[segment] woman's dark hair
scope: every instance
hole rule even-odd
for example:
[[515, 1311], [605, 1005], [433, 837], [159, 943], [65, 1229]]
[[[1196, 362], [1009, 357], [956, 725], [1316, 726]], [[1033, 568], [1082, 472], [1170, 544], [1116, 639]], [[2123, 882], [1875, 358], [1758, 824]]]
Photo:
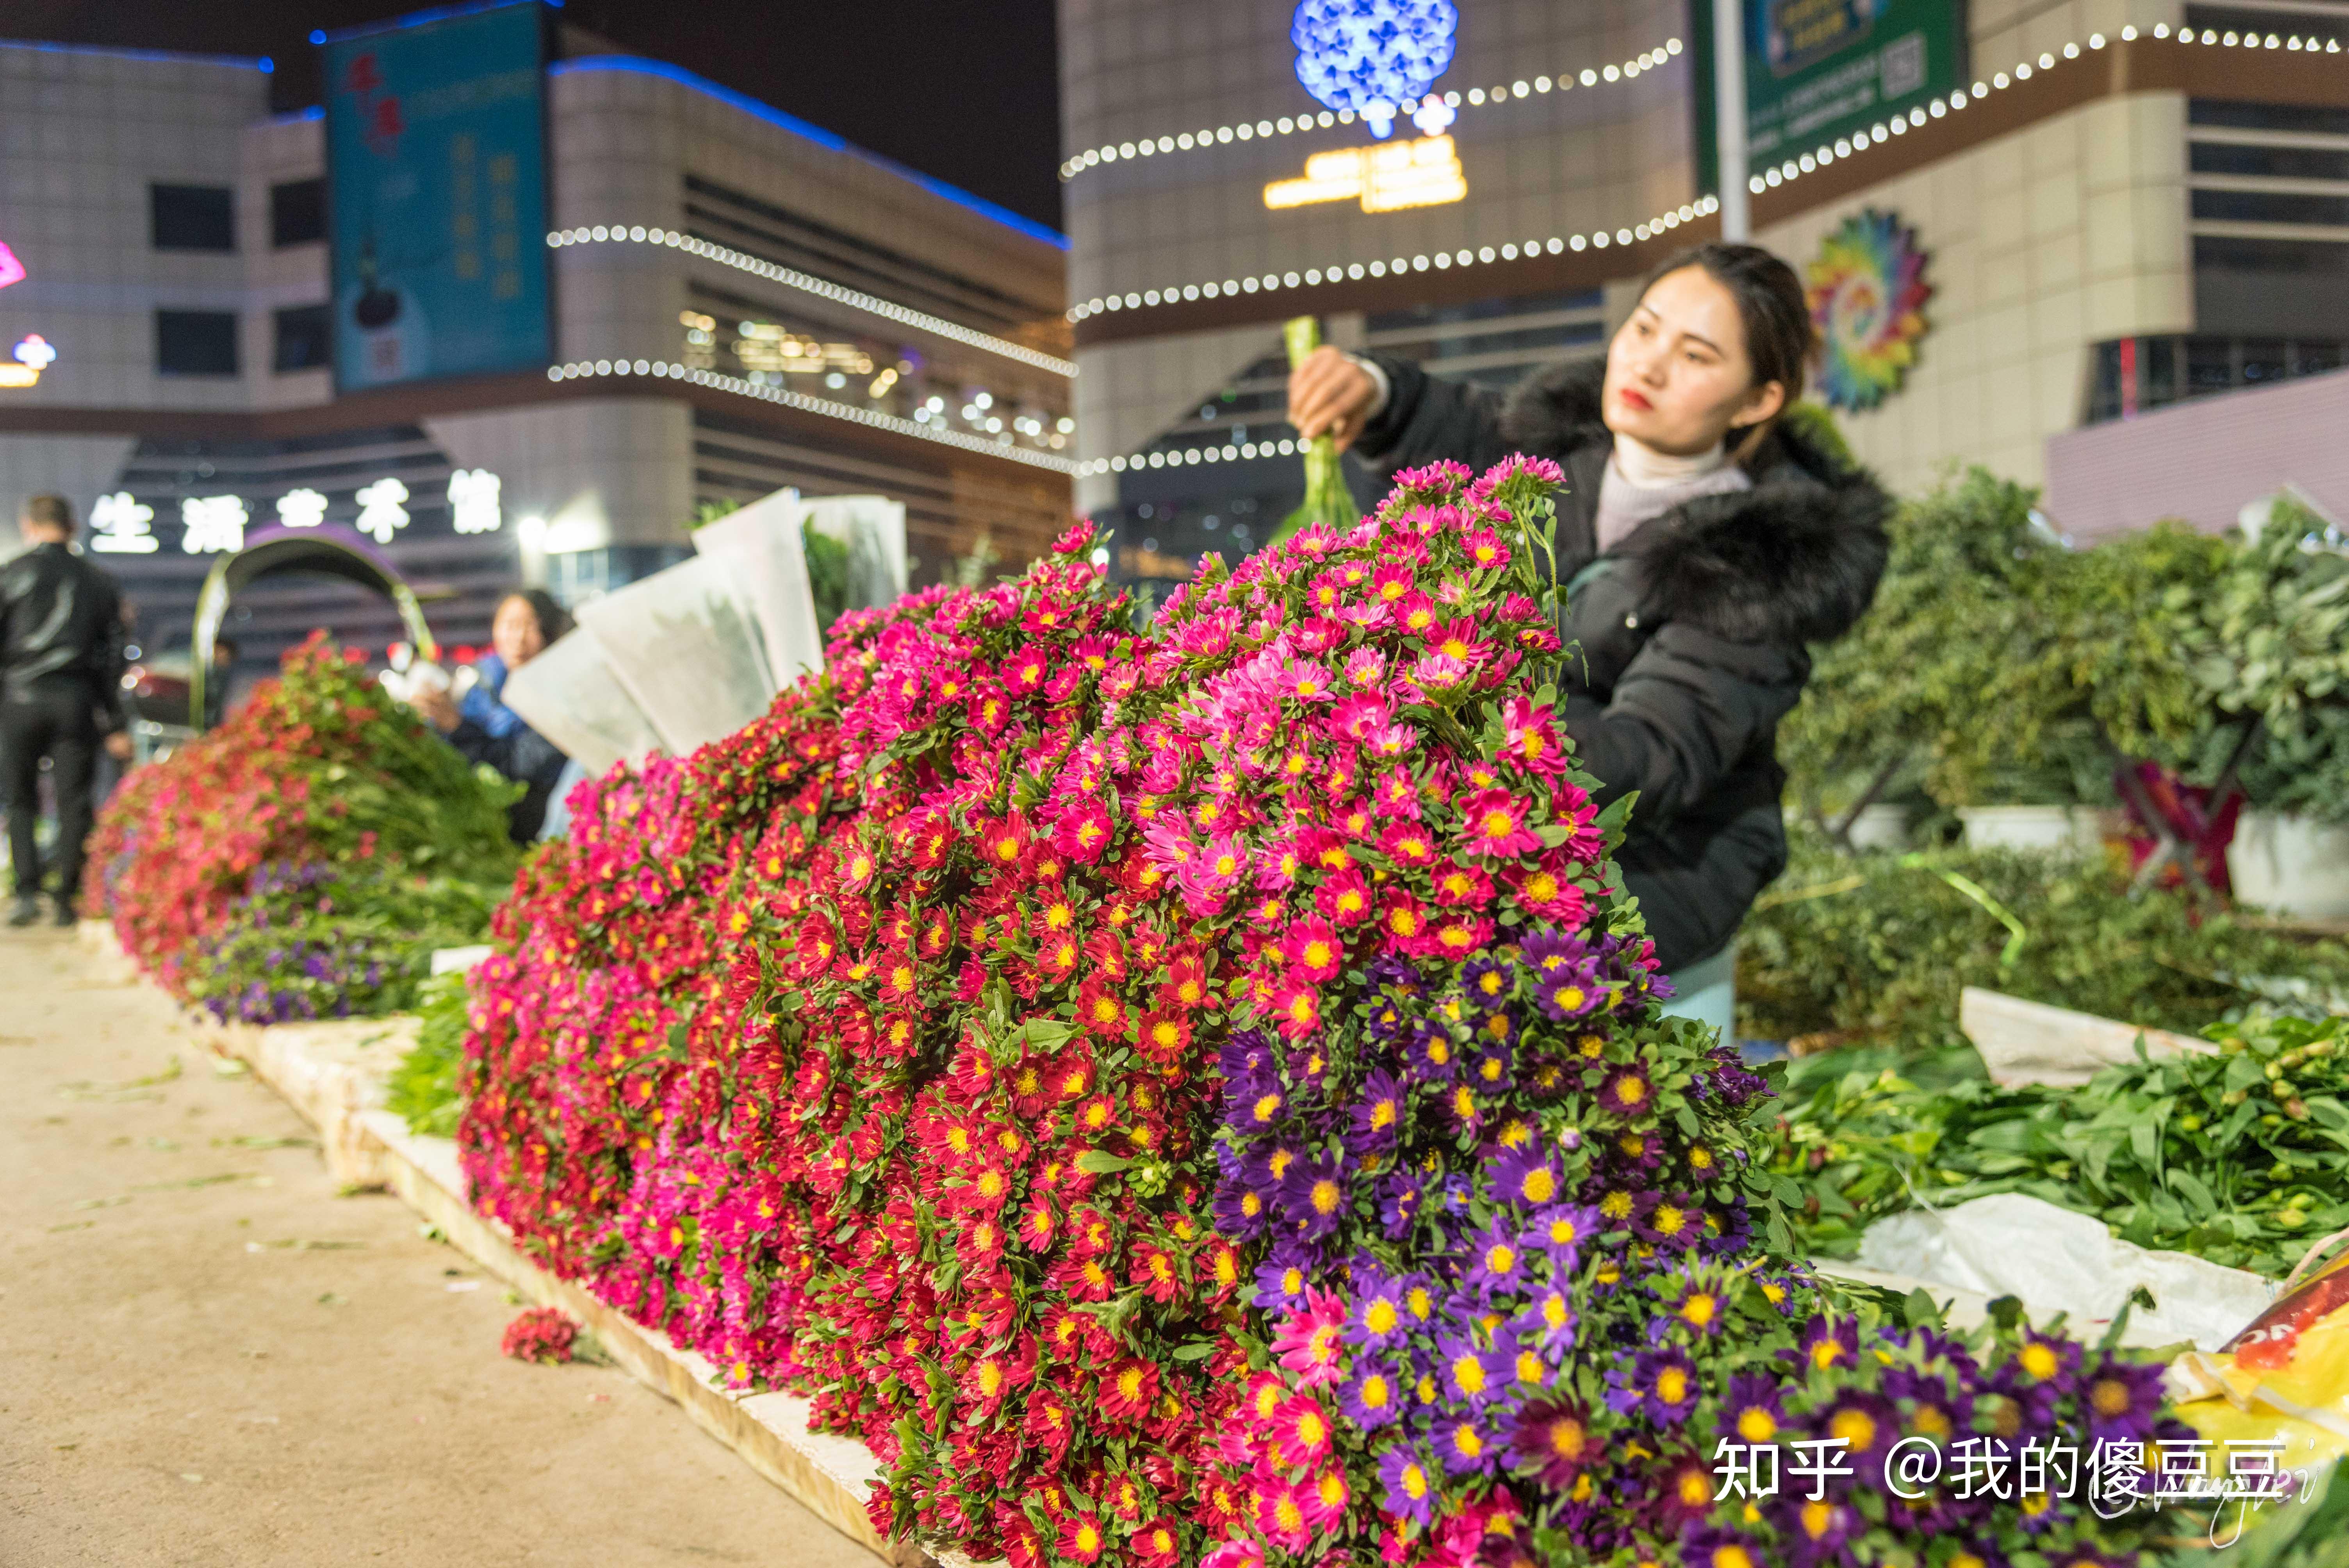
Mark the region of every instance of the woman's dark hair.
[[[1730, 293], [1737, 306], [1755, 387], [1776, 381], [1785, 389], [1780, 416], [1801, 397], [1816, 338], [1805, 287], [1790, 265], [1770, 252], [1756, 245], [1714, 242], [1692, 246], [1670, 257], [1649, 273], [1640, 285], [1642, 296], [1662, 277], [1688, 267], [1699, 267]], [[1762, 445], [1780, 415], [1729, 433], [1730, 456], [1740, 463], [1748, 460]]]
[[543, 642], [550, 645], [574, 628], [573, 617], [550, 593], [541, 588], [526, 588], [511, 591], [500, 598], [499, 608], [509, 600], [520, 599], [529, 605], [538, 624]]

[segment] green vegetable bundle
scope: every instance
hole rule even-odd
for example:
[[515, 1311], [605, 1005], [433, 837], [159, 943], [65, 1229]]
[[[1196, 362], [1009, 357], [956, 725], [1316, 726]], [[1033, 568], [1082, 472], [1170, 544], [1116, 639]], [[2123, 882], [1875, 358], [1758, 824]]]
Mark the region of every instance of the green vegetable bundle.
[[2335, 943], [2302, 944], [2220, 912], [2199, 913], [2181, 897], [2157, 889], [2131, 898], [2126, 879], [2101, 857], [2077, 860], [2021, 851], [1941, 849], [1908, 856], [1838, 854], [1816, 833], [1796, 832], [1788, 870], [1759, 903], [1741, 932], [1737, 970], [1741, 1032], [1749, 1037], [1777, 1038], [1825, 1034], [1920, 1051], [1957, 1043], [1961, 990], [1971, 985], [2146, 1026], [2194, 1033], [2267, 1000], [2303, 1011], [2325, 1011], [2349, 996], [2349, 950]]
[[1801, 1189], [1796, 1227], [1814, 1255], [1850, 1256], [1872, 1220], [1923, 1203], [1943, 1208], [1993, 1193], [2021, 1192], [2102, 1220], [2122, 1239], [2281, 1278], [2316, 1240], [2349, 1226], [2349, 1018], [2264, 1017], [2211, 1029], [2217, 1054], [2139, 1060], [2105, 1069], [2080, 1088], [2001, 1088], [1981, 1078], [1930, 1091], [1889, 1071], [1835, 1073], [1833, 1056], [1803, 1064], [1795, 1075], [1771, 1169]]

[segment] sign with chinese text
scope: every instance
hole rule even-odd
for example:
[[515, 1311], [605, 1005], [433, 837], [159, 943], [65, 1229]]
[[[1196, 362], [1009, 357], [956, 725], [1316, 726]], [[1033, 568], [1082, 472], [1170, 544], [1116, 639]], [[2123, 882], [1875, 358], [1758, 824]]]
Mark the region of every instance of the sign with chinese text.
[[547, 268], [542, 17], [535, 0], [338, 40], [324, 48], [336, 376], [342, 391], [429, 378], [537, 367], [551, 356]]
[[[1945, 96], [1966, 81], [1961, 0], [1742, 0], [1745, 25], [1745, 82], [1749, 160], [1756, 170], [1793, 158]], [[1713, 96], [1709, 89], [1692, 94], [1698, 112], [1700, 158], [1708, 189], [1717, 182], [1713, 170]], [[1710, 83], [1713, 59], [1710, 4], [1691, 7], [1698, 82]]]

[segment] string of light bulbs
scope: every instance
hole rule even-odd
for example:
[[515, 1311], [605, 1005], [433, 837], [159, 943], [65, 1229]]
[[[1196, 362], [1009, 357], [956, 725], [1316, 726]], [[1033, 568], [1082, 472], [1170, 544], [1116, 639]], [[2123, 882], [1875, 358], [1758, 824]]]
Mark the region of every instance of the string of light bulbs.
[[[1968, 107], [2060, 64], [2081, 57], [2085, 46], [2075, 41], [2017, 64], [2011, 72], [2002, 71], [1907, 112], [1749, 176], [1749, 191], [1757, 194], [1781, 186]], [[2174, 34], [2178, 43], [2340, 54], [2338, 40], [2179, 27]], [[2095, 32], [2085, 41], [2085, 51], [2098, 51], [2107, 46], [2106, 36]], [[2165, 22], [2150, 28], [2150, 37], [2167, 40], [2174, 35]], [[2122, 42], [2135, 42], [2141, 36], [2139, 28], [2127, 25], [2118, 34]]]
[[1066, 475], [1074, 475], [1080, 467], [1073, 459], [1019, 446], [1004, 439], [988, 439], [947, 428], [931, 426], [880, 411], [748, 380], [744, 377], [670, 362], [641, 359], [577, 360], [548, 367], [547, 379], [558, 383], [584, 378], [641, 377], [688, 383], [981, 454], [1006, 459]]
[[1707, 196], [1631, 226], [1506, 243], [1337, 264], [1325, 268], [1311, 268], [1097, 297], [1072, 306], [1067, 314], [1071, 324], [1102, 313], [1252, 294], [1271, 290], [1437, 271], [1629, 244], [1656, 236], [1717, 210], [1717, 198]]
[[[1286, 288], [1388, 276], [1406, 272], [1507, 262], [1539, 254], [1630, 243], [1717, 210], [1717, 199], [1709, 196], [1639, 225], [1525, 243], [1354, 263], [1098, 296], [1071, 306], [1067, 316], [1073, 324], [1105, 312], [1138, 309]], [[1851, 136], [1822, 146], [1749, 176], [1749, 190], [1755, 194], [1776, 188], [1968, 108], [2044, 70], [2109, 46], [2105, 35], [2098, 33], [2029, 60]], [[2203, 46], [2338, 55], [2344, 51], [2338, 40], [2172, 27], [2157, 24], [2147, 35], [2132, 25], [2120, 30], [2119, 40], [2132, 43], [2143, 36]]]
[[[1071, 156], [1059, 169], [1063, 182], [1098, 165], [1353, 124], [1361, 118], [1351, 111], [1322, 111], [1101, 145]], [[1491, 88], [1433, 94], [1449, 108], [1475, 108], [1572, 89], [1578, 83], [1584, 88], [1634, 79], [1683, 52], [1682, 40], [1676, 36], [1622, 63], [1564, 73], [1554, 78], [1546, 75]], [[1404, 117], [1413, 113], [1421, 100], [1413, 99], [1400, 106]]]
[[843, 285], [675, 231], [644, 226], [597, 225], [551, 231], [545, 238], [550, 249], [587, 243], [648, 243], [679, 250], [778, 284], [1063, 377], [1075, 377], [1079, 369], [1073, 362]]

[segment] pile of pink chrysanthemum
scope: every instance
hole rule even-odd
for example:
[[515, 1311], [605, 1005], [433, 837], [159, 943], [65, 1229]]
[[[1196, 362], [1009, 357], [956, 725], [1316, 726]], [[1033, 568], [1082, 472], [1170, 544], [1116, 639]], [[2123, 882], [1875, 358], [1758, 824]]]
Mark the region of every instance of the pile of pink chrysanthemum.
[[[1319, 529], [1178, 595], [1145, 636], [1071, 537], [1022, 578], [982, 592], [931, 592], [836, 628], [830, 675], [784, 694], [769, 717], [718, 748], [605, 780], [580, 796], [573, 838], [526, 870], [477, 995], [463, 1152], [478, 1202], [557, 1269], [700, 1351], [735, 1381], [811, 1392], [823, 1425], [863, 1438], [890, 1470], [872, 1508], [884, 1530], [1028, 1563], [1327, 1562], [1670, 1556], [1723, 1568], [1963, 1551], [1988, 1563], [2029, 1546], [2086, 1563], [2133, 1536], [2074, 1507], [1986, 1500], [1901, 1512], [1866, 1478], [1902, 1434], [2147, 1433], [2159, 1412], [2144, 1373], [2028, 1336], [1973, 1347], [1845, 1307], [1764, 1251], [1775, 1200], [1750, 1160], [1762, 1087], [1693, 1025], [1659, 1021], [1648, 952], [1604, 858], [1624, 812], [1572, 775], [1553, 695], [1546, 466], [1516, 461], [1479, 480], [1449, 466], [1407, 476], [1377, 516], [1341, 534]], [[1849, 1447], [1859, 1480], [1767, 1507], [1713, 1499], [1713, 1448], [1730, 1432], [1764, 1446], [1826, 1433]]]

